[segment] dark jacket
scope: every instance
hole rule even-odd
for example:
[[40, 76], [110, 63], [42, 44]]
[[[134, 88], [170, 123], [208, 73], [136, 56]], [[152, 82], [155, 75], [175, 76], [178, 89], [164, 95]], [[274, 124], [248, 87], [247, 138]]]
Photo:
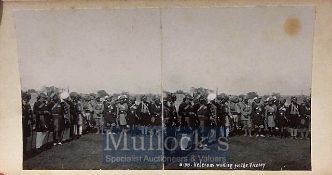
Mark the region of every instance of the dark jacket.
[[46, 103], [43, 101], [36, 101], [33, 108], [33, 112], [35, 113], [36, 117], [36, 131], [39, 132], [45, 132], [51, 130], [52, 123], [51, 109], [53, 105], [51, 104], [53, 103]]

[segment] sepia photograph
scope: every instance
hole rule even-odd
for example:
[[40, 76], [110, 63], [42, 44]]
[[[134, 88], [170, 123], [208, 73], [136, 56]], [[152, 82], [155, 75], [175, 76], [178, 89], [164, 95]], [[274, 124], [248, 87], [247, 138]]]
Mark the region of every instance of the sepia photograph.
[[311, 95], [315, 14], [315, 6], [258, 6], [253, 7], [169, 8], [88, 9], [56, 10], [19, 10], [14, 13], [20, 76], [22, 104], [23, 161], [21, 166], [25, 170], [187, 170], [191, 169], [212, 170], [254, 170], [269, 171], [298, 170], [311, 171]]
[[[118, 10], [96, 10], [20, 11], [15, 14], [20, 55], [19, 66], [21, 75], [22, 91], [22, 103], [23, 151], [24, 155], [23, 169], [66, 169], [70, 170], [75, 169], [162, 169], [163, 163], [152, 158], [162, 156], [161, 137], [161, 87], [160, 32], [159, 9], [120, 9]], [[155, 150], [148, 150], [151, 146]]]
[[176, 136], [178, 141], [170, 140], [170, 145], [181, 145], [167, 155], [173, 159], [165, 164], [165, 169], [211, 169], [244, 170], [311, 170], [311, 129], [310, 125], [311, 113], [311, 78], [314, 19], [314, 7], [269, 7], [164, 9], [162, 15], [163, 35], [163, 92], [169, 95], [168, 102], [163, 108], [171, 114], [163, 114], [169, 131], [165, 136]]

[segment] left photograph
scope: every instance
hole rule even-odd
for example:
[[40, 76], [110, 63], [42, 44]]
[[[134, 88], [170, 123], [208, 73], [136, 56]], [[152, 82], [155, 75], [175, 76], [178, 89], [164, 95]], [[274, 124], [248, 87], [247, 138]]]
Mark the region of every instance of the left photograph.
[[98, 169], [163, 169], [162, 111], [161, 55], [161, 38], [160, 9], [145, 9], [84, 10], [30, 10], [18, 11], [14, 14], [17, 39], [22, 100], [23, 170]]

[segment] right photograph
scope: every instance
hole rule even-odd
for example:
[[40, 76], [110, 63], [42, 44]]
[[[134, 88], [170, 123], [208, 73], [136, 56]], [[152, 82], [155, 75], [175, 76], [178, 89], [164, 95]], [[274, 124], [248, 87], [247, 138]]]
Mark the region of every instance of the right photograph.
[[232, 7], [210, 8], [181, 8], [161, 9], [161, 44], [163, 104], [163, 113], [164, 169], [198, 169], [249, 170], [272, 170], [276, 171], [289, 170], [311, 170], [311, 82], [315, 12], [314, 6], [300, 6], [284, 7]]

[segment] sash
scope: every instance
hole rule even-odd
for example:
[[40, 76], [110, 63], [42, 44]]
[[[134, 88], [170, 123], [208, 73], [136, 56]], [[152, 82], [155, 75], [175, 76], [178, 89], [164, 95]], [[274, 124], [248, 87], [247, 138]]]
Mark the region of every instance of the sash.
[[144, 102], [142, 102], [142, 106], [141, 111], [143, 113], [148, 113], [150, 116], [150, 112], [147, 106]]
[[291, 104], [290, 109], [290, 114], [294, 115], [299, 114], [298, 108], [293, 104]]

